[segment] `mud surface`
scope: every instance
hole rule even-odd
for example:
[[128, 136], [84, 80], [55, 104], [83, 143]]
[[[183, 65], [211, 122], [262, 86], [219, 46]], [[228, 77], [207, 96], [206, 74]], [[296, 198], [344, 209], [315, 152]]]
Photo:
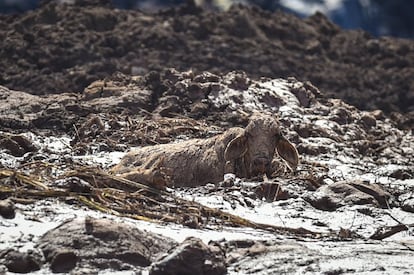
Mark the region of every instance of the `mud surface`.
[[[0, 147], [0, 179], [1, 213], [0, 253], [5, 257], [0, 263], [2, 270], [19, 270], [18, 262], [24, 262], [24, 272], [72, 271], [77, 272], [96, 270], [128, 272], [147, 271], [151, 274], [190, 272], [204, 274], [231, 273], [272, 274], [276, 272], [343, 273], [402, 273], [412, 271], [414, 211], [414, 166], [414, 138], [411, 130], [400, 129], [380, 111], [362, 111], [337, 99], [325, 99], [317, 87], [292, 78], [255, 80], [243, 72], [231, 72], [222, 76], [208, 72], [198, 73], [169, 69], [143, 76], [129, 76], [118, 73], [92, 83], [81, 93], [67, 93], [38, 96], [2, 88]], [[195, 188], [168, 189], [162, 192], [134, 183], [126, 182], [104, 173], [116, 164], [129, 148], [213, 136], [233, 126], [245, 126], [253, 112], [270, 112], [279, 117], [282, 132], [297, 148], [300, 155], [300, 165], [295, 173], [282, 167], [272, 178], [248, 180], [226, 175], [222, 181]], [[94, 222], [89, 216], [109, 220]], [[361, 254], [357, 261], [352, 260], [356, 251]], [[154, 252], [151, 247], [159, 243], [159, 249]], [[384, 265], [385, 259], [392, 259], [392, 264]], [[136, 229], [147, 233], [127, 233]], [[129, 238], [133, 238], [136, 245], [130, 246]], [[73, 223], [66, 219], [82, 218]]]
[[413, 67], [414, 61], [414, 43], [408, 40], [385, 38], [374, 38], [361, 31], [344, 31], [330, 22], [320, 13], [304, 20], [281, 12], [271, 13], [248, 7], [235, 7], [224, 13], [205, 11], [191, 5], [153, 14], [143, 13], [139, 11], [117, 10], [105, 5], [96, 6], [85, 4], [89, 1], [78, 1], [79, 5], [59, 5], [52, 2], [41, 8], [21, 15], [0, 17], [0, 71], [0, 83], [11, 89], [29, 92], [36, 95], [67, 92], [80, 92], [94, 80], [102, 79], [117, 71], [127, 74], [138, 75], [171, 67], [180, 70], [208, 71], [220, 74], [235, 70], [244, 70], [251, 78], [266, 77], [276, 78], [293, 76], [302, 81], [309, 80], [329, 97], [341, 98], [352, 105], [369, 110], [380, 109], [388, 113], [394, 111], [408, 112], [413, 111], [414, 101]]
[[[17, 16], [0, 17], [2, 45], [0, 54], [0, 158], [0, 271], [46, 274], [53, 272], [89, 273], [98, 271], [103, 274], [141, 272], [152, 274], [225, 274], [323, 273], [330, 274], [399, 274], [412, 272], [414, 247], [414, 144], [412, 115], [389, 111], [410, 111], [412, 107], [412, 58], [414, 44], [409, 40], [373, 39], [360, 32], [344, 32], [318, 14], [304, 21], [281, 13], [272, 14], [250, 8], [236, 7], [225, 13], [210, 13], [191, 6], [154, 14], [115, 10], [108, 6], [88, 7], [49, 4], [38, 10]], [[214, 136], [234, 126], [244, 127], [254, 112], [265, 112], [278, 116], [282, 132], [296, 147], [300, 155], [300, 163], [295, 173], [282, 166], [271, 178], [243, 179], [231, 174], [223, 175], [223, 180], [198, 187], [160, 190], [107, 173], [131, 147], [140, 147]], [[342, 97], [354, 106], [333, 97]]]

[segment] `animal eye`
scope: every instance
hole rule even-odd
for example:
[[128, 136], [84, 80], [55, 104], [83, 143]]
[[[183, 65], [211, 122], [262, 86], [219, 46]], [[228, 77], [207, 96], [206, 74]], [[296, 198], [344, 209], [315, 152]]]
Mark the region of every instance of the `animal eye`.
[[279, 132], [275, 134], [275, 138], [278, 140], [282, 138], [283, 136], [284, 135], [280, 132]]

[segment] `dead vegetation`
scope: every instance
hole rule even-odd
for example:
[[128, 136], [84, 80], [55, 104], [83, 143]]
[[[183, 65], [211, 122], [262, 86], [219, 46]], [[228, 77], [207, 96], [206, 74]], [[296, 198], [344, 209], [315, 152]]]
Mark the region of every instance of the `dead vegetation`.
[[202, 138], [211, 136], [222, 131], [221, 127], [207, 125], [204, 121], [187, 118], [152, 118], [151, 115], [137, 118], [129, 116], [115, 114], [107, 115], [102, 114], [101, 116], [91, 115], [79, 125], [73, 124], [74, 134], [74, 138], [71, 143], [75, 151], [79, 154], [90, 153], [90, 143], [101, 144], [105, 146], [105, 150], [109, 151], [120, 150], [126, 150], [126, 145], [133, 146], [141, 146], [163, 144], [171, 142], [182, 137], [188, 138], [189, 137]]
[[60, 179], [56, 179], [55, 184], [46, 184], [36, 175], [27, 176], [23, 173], [5, 169], [0, 170], [0, 180], [2, 184], [0, 188], [0, 198], [10, 197], [14, 200], [57, 198], [63, 201], [80, 203], [92, 209], [118, 216], [159, 223], [170, 222], [180, 224], [192, 228], [204, 228], [211, 225], [238, 227], [248, 227], [278, 233], [288, 234], [299, 237], [328, 238], [340, 238], [339, 232], [325, 233], [320, 233], [301, 228], [292, 228], [256, 223], [220, 210], [204, 206], [196, 202], [179, 198], [168, 192], [159, 190], [145, 185], [114, 176], [96, 168], [77, 167]]
[[[29, 204], [37, 200], [50, 199], [57, 199], [70, 203], [76, 203], [87, 206], [88, 208], [117, 216], [158, 223], [176, 223], [187, 227], [200, 229], [212, 226], [247, 227], [282, 234], [286, 234], [298, 238], [310, 237], [317, 239], [328, 239], [333, 240], [363, 238], [350, 229], [346, 229], [348, 233], [344, 234], [343, 228], [337, 232], [332, 230], [328, 233], [317, 232], [301, 228], [294, 228], [257, 223], [241, 217], [213, 208], [204, 206], [196, 202], [180, 198], [169, 192], [157, 189], [147, 185], [109, 174], [99, 168], [85, 167], [74, 167], [64, 175], [54, 179], [50, 177], [46, 178], [43, 176], [50, 165], [43, 163], [41, 170], [37, 164], [37, 169], [28, 175], [19, 171], [4, 169], [0, 169], [0, 198], [11, 198], [14, 202]], [[408, 230], [414, 226], [400, 223], [395, 226], [379, 227], [369, 239], [381, 240], [389, 237], [399, 232]], [[258, 196], [263, 195], [266, 199], [271, 201], [283, 199], [283, 192], [278, 184], [265, 183], [258, 186]]]

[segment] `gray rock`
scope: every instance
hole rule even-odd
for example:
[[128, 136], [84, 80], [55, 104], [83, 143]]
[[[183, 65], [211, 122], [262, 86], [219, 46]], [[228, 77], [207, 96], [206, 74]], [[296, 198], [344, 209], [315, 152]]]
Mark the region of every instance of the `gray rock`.
[[317, 209], [332, 211], [344, 205], [357, 205], [370, 204], [376, 206], [386, 207], [390, 194], [383, 190], [378, 185], [366, 183], [358, 180], [353, 181], [341, 181], [331, 184], [322, 186], [315, 192], [309, 195], [305, 195], [304, 199]]
[[88, 217], [84, 219], [77, 219], [66, 222], [56, 228], [51, 230], [41, 237], [38, 243], [38, 247], [43, 251], [46, 261], [50, 263], [52, 271], [57, 272], [68, 272], [75, 268], [84, 269], [84, 268], [107, 269], [119, 270], [132, 269], [149, 266], [160, 254], [167, 251], [176, 244], [173, 240], [153, 233], [139, 230], [133, 226], [107, 219], [96, 219]]
[[6, 250], [4, 251], [0, 251], [0, 255], [1, 263], [5, 265], [9, 272], [20, 273], [29, 273], [40, 269], [42, 265], [41, 256], [32, 251], [26, 252], [21, 252], [14, 250]]

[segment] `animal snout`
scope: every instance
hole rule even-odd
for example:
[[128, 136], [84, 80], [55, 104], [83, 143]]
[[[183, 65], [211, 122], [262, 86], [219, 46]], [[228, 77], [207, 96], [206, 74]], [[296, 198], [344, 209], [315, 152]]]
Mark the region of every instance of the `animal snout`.
[[253, 162], [254, 165], [257, 166], [265, 166], [269, 164], [269, 160], [267, 158], [261, 157], [259, 158], [255, 158]]
[[258, 157], [260, 158], [255, 158], [253, 161], [253, 170], [257, 173], [265, 173], [270, 163], [269, 159], [264, 157]]

